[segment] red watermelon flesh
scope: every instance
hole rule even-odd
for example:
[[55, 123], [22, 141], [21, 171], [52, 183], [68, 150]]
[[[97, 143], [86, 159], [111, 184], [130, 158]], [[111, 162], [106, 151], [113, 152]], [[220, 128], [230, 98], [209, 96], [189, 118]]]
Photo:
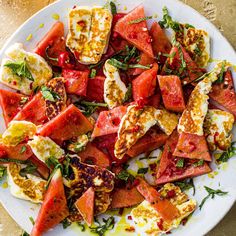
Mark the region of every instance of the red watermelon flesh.
[[14, 118], [14, 120], [23, 120], [31, 122], [35, 124], [36, 125], [40, 125], [46, 122], [48, 119], [46, 115], [46, 103], [40, 91], [39, 93], [34, 96], [23, 108]]
[[225, 74], [224, 80], [223, 82], [219, 84], [215, 83], [213, 84], [211, 92], [209, 93], [209, 97], [216, 102], [221, 105], [234, 115], [234, 116], [236, 120], [236, 95], [234, 87], [233, 79], [232, 74], [230, 70], [227, 70]]
[[151, 57], [154, 58], [151, 42], [152, 40], [147, 29], [147, 22], [144, 20], [138, 23], [131, 23], [132, 21], [137, 20], [143, 18], [145, 18], [144, 7], [140, 5], [126, 15], [117, 22], [114, 28], [114, 31], [118, 33], [125, 39], [130, 43], [135, 46], [140, 50], [142, 51]]
[[108, 111], [103, 111], [99, 113], [99, 116], [96, 122], [92, 135], [93, 138], [100, 136], [116, 133], [118, 132], [120, 122], [122, 118], [125, 114], [127, 110], [127, 107], [125, 106], [120, 106]]
[[88, 225], [89, 226], [91, 226], [93, 222], [94, 216], [94, 210], [95, 192], [94, 190], [91, 186], [75, 203], [75, 205], [78, 210], [82, 216], [84, 220]]
[[62, 177], [61, 170], [57, 169], [52, 178], [48, 188], [45, 194], [43, 202], [37, 218], [34, 225], [33, 229], [30, 235], [33, 236], [40, 236], [44, 233], [50, 229], [54, 227], [67, 217], [69, 214], [63, 183], [63, 179]]
[[177, 132], [178, 131], [174, 131], [166, 143], [163, 151], [158, 169], [156, 180], [156, 184], [162, 184], [175, 181], [180, 180], [191, 177], [193, 177], [205, 174], [211, 172], [211, 169], [205, 161], [204, 164], [200, 166], [194, 166], [194, 163], [198, 162], [198, 160], [192, 159], [184, 159], [184, 167], [176, 167], [177, 162], [182, 158], [178, 157], [177, 157], [173, 155], [173, 153], [177, 145], [177, 143], [179, 136]]
[[[196, 64], [191, 58], [183, 47], [179, 45], [180, 46], [173, 46], [170, 52], [171, 57], [167, 58], [167, 59], [161, 73], [163, 75], [178, 75], [184, 85], [191, 83], [193, 81], [198, 78], [206, 72], [205, 69], [203, 69], [199, 68]], [[182, 70], [183, 66], [183, 61], [184, 61], [186, 65], [186, 69]]]
[[174, 151], [173, 155], [176, 156], [193, 159], [202, 159], [206, 161], [211, 161], [211, 156], [209, 152], [206, 140], [204, 136], [200, 136], [195, 134], [183, 133], [182, 132], [179, 136], [178, 142], [175, 150]]
[[5, 90], [0, 89], [0, 103], [3, 113], [3, 115], [6, 127], [7, 127], [9, 122], [13, 119], [20, 110], [21, 106], [22, 106], [21, 103], [23, 98], [27, 98], [25, 96], [18, 93], [12, 92]]
[[40, 175], [42, 177], [45, 179], [48, 179], [49, 175], [49, 169], [45, 163], [40, 160], [34, 155], [33, 155], [28, 159], [37, 167], [37, 171]]

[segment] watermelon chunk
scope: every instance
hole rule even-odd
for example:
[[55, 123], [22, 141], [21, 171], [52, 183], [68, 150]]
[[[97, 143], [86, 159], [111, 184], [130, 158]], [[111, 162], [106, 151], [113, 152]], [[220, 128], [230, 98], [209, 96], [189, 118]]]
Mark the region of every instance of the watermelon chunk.
[[152, 95], [154, 96], [149, 97], [148, 102], [147, 100], [147, 105], [152, 106], [157, 109], [159, 108], [161, 96], [160, 92], [157, 92], [159, 93]]
[[104, 102], [104, 83], [106, 78], [103, 76], [96, 76], [96, 77], [88, 79], [88, 83], [87, 90], [86, 99], [90, 101], [100, 102]]
[[21, 106], [22, 99], [26, 98], [25, 96], [18, 93], [12, 92], [5, 90], [0, 89], [0, 103], [3, 113], [3, 115], [6, 127], [7, 127], [9, 123], [15, 116], [20, 110]]
[[68, 140], [74, 137], [78, 137], [79, 135], [84, 134], [92, 130], [93, 128], [92, 124], [89, 121], [80, 111], [78, 108], [77, 108], [72, 104], [69, 106], [57, 116], [39, 128], [37, 133], [42, 136], [47, 136], [51, 138], [52, 139], [59, 140], [61, 141]]
[[211, 156], [209, 152], [206, 140], [204, 136], [200, 136], [195, 134], [183, 133], [182, 132], [179, 136], [178, 142], [175, 150], [174, 151], [173, 155], [176, 156], [194, 159], [202, 159], [206, 161], [211, 161]]
[[100, 136], [116, 133], [118, 132], [120, 122], [123, 116], [125, 115], [127, 108], [126, 106], [120, 106], [108, 111], [104, 111], [100, 112], [97, 120], [92, 134], [92, 138], [94, 138]]
[[159, 56], [160, 55], [160, 61], [163, 65], [167, 57], [162, 56], [161, 54], [169, 54], [169, 53], [171, 50], [172, 46], [164, 31], [157, 22], [154, 22], [151, 27], [150, 32], [150, 34], [152, 38], [153, 39], [152, 44], [153, 51], [155, 56]]
[[1, 143], [0, 144], [0, 158], [7, 158], [21, 160], [26, 160], [31, 156], [33, 155], [32, 151], [30, 147], [30, 146], [25, 143], [22, 143], [15, 146], [7, 146]]
[[37, 218], [33, 227], [31, 234], [31, 236], [40, 236], [44, 233], [50, 229], [54, 227], [67, 217], [69, 214], [63, 183], [63, 179], [62, 177], [61, 170], [57, 169], [52, 178], [48, 188], [45, 194], [44, 199]]
[[[182, 46], [173, 46], [170, 52], [171, 57], [167, 58], [162, 70], [162, 75], [179, 75], [180, 78], [183, 84], [185, 85], [190, 83], [205, 73], [205, 69], [203, 69], [199, 68], [196, 64], [191, 58], [186, 51]], [[183, 66], [183, 61], [185, 62], [184, 64], [186, 64], [186, 68], [182, 70]]]
[[236, 120], [236, 95], [234, 87], [233, 79], [232, 74], [230, 70], [227, 70], [224, 77], [224, 81], [223, 82], [219, 84], [215, 83], [213, 84], [211, 92], [209, 93], [209, 97], [216, 102], [225, 108], [234, 115], [234, 116]]
[[84, 220], [87, 224], [89, 226], [91, 226], [93, 222], [94, 214], [94, 208], [95, 192], [93, 188], [91, 186], [75, 203], [75, 205], [78, 210], [82, 216]]
[[144, 30], [142, 29], [147, 29], [147, 23], [145, 20], [138, 23], [131, 23], [131, 21], [146, 17], [145, 16], [144, 9], [145, 8], [141, 5], [140, 5], [119, 20], [116, 24], [114, 28], [114, 31], [118, 33], [125, 39], [130, 43], [151, 57], [154, 58], [151, 42], [152, 41], [150, 36], [148, 30]]
[[14, 118], [14, 120], [18, 120], [19, 121], [23, 120], [31, 122], [35, 124], [36, 125], [40, 125], [46, 122], [48, 119], [46, 115], [46, 103], [41, 93], [42, 92], [38, 92], [23, 108]]
[[49, 175], [49, 169], [45, 163], [41, 161], [34, 155], [32, 155], [29, 159], [36, 167], [37, 165], [37, 171], [40, 175], [42, 177], [45, 179], [48, 179]]
[[130, 189], [126, 188], [115, 188], [113, 192], [112, 193], [112, 197], [111, 208], [113, 209], [131, 207], [141, 203], [144, 199], [144, 197], [137, 191], [136, 187], [134, 187]]
[[158, 69], [158, 65], [155, 63], [154, 63], [152, 68], [148, 70], [145, 71], [132, 81], [132, 90], [133, 98], [136, 102], [137, 101], [141, 99], [145, 99], [144, 100], [151, 96], [155, 93], [156, 83], [156, 78]]
[[210, 168], [206, 162], [204, 162], [204, 164], [200, 166], [195, 166], [194, 163], [198, 162], [198, 160], [190, 159], [184, 159], [184, 165], [182, 168], [176, 166], [177, 163], [181, 158], [173, 156], [173, 153], [176, 147], [178, 139], [179, 136], [177, 131], [174, 131], [167, 141], [164, 148], [161, 158], [160, 163], [160, 165], [158, 169], [156, 181], [156, 184], [162, 184], [175, 181], [180, 180], [187, 178], [205, 174], [211, 172]]
[[80, 157], [82, 162], [89, 164], [93, 164], [98, 166], [106, 168], [110, 166], [110, 161], [108, 156], [103, 152], [97, 148], [94, 144], [90, 143], [89, 142], [85, 149], [81, 152], [78, 153], [79, 157]]
[[158, 212], [163, 219], [164, 220], [170, 222], [179, 217], [179, 212], [177, 208], [167, 199], [163, 199], [160, 195], [160, 193], [153, 187], [148, 184], [144, 179], [140, 178], [138, 178], [139, 184], [137, 185], [137, 189], [144, 197], [147, 201], [151, 203], [153, 208]]
[[[138, 64], [146, 66], [152, 65], [154, 63], [154, 59], [148, 55], [142, 52], [141, 51], [140, 57], [140, 61], [139, 59]], [[135, 68], [136, 69], [131, 69], [129, 73], [129, 74], [134, 76], [137, 75], [138, 75], [145, 71], [145, 69]]]
[[160, 87], [161, 92], [164, 105], [167, 110], [170, 110], [176, 112], [183, 112], [183, 111], [185, 108], [185, 104], [182, 87], [181, 82], [178, 76], [158, 76], [159, 87]]
[[66, 92], [70, 94], [74, 94], [82, 96], [86, 96], [87, 87], [88, 81], [89, 71], [81, 71], [66, 69], [65, 68], [62, 72], [62, 75], [66, 80], [65, 84]]
[[132, 157], [135, 157], [142, 153], [151, 151], [156, 149], [164, 145], [168, 137], [167, 135], [161, 132], [157, 132], [154, 128], [151, 128], [142, 138], [138, 140], [136, 144], [135, 144], [128, 150], [127, 154]]

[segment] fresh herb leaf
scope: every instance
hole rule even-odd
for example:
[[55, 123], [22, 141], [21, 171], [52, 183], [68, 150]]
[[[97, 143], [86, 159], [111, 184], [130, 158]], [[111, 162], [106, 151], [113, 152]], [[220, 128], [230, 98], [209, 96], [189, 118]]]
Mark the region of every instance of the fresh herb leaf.
[[211, 197], [211, 199], [214, 199], [215, 195], [222, 196], [228, 194], [228, 192], [224, 192], [219, 189], [215, 190], [210, 188], [206, 186], [204, 186], [205, 190], [209, 193], [208, 194], [202, 201], [199, 206], [200, 211], [201, 210], [203, 206], [208, 199], [209, 198]]
[[148, 167], [146, 168], [139, 168], [137, 174], [146, 174], [147, 173], [149, 168]]
[[193, 195], [195, 195], [195, 186], [193, 180], [194, 179], [186, 179], [182, 181], [178, 181], [173, 184], [178, 185], [176, 186], [180, 187], [181, 191], [185, 191], [190, 189], [193, 188]]
[[117, 14], [117, 10], [116, 6], [114, 2], [110, 1], [110, 7], [112, 15], [113, 15]]
[[132, 64], [128, 65], [128, 68], [136, 68], [145, 69], [149, 69], [152, 67], [150, 65], [146, 65], [145, 67], [145, 65], [137, 64]]
[[21, 151], [20, 149], [20, 154], [24, 153], [26, 150], [27, 149], [26, 146], [22, 146]]
[[138, 51], [136, 47], [132, 47], [130, 51], [130, 49], [128, 45], [126, 48], [126, 52], [127, 54], [124, 58], [124, 63], [125, 63], [129, 62], [132, 58], [136, 58], [138, 55]]
[[24, 61], [18, 62], [10, 62], [5, 64], [4, 66], [10, 68], [14, 74], [22, 78], [27, 78], [29, 80], [34, 81], [34, 79], [31, 73], [28, 68], [25, 59]]
[[1, 166], [0, 167], [0, 182], [4, 177], [4, 175], [5, 177], [7, 173], [6, 168], [7, 167]]
[[119, 69], [126, 70], [128, 70], [130, 68], [135, 68], [146, 69], [150, 69], [150, 66], [146, 66], [139, 64], [129, 64], [121, 62], [114, 58], [110, 58], [112, 59], [109, 59], [108, 63]]
[[130, 174], [130, 173], [125, 170], [120, 171], [117, 175], [117, 178], [126, 182], [128, 181], [133, 182], [135, 178], [134, 177], [134, 176]]
[[92, 68], [94, 69], [91, 69], [90, 78], [94, 78], [95, 77], [97, 72], [96, 69]]
[[48, 168], [52, 169], [56, 167], [57, 165], [61, 165], [61, 163], [57, 160], [59, 159], [54, 158], [56, 157], [51, 156], [50, 157], [46, 159], [45, 163], [48, 167]]
[[180, 23], [176, 22], [178, 21], [173, 21], [171, 16], [169, 14], [167, 7], [165, 7], [167, 6], [163, 7], [162, 12], [163, 10], [163, 20], [161, 21], [159, 21], [159, 26], [160, 24], [161, 28], [167, 28], [165, 29], [169, 28], [173, 29], [176, 32], [178, 32], [183, 30], [183, 28]]
[[23, 231], [21, 235], [22, 236], [31, 236], [25, 231]]
[[128, 24], [135, 24], [139, 23], [143, 21], [145, 21], [149, 19], [150, 19], [154, 18], [152, 16], [148, 16], [146, 17], [140, 18], [133, 20], [129, 21]]
[[236, 155], [236, 147], [234, 147], [234, 145], [236, 142], [232, 142], [230, 146], [227, 150], [223, 152], [217, 160], [218, 163], [225, 162], [226, 162], [232, 157], [235, 155]]
[[147, 159], [148, 160], [153, 159], [157, 159], [157, 157], [147, 156], [139, 158], [139, 160], [143, 160]]
[[111, 230], [114, 228], [115, 222], [115, 218], [112, 216], [108, 217], [110, 218], [104, 219], [103, 217], [103, 224], [97, 221], [96, 221], [98, 224], [98, 226], [94, 227], [90, 227], [91, 232], [94, 233], [98, 234], [100, 236], [104, 236], [106, 231]]
[[64, 229], [68, 228], [71, 224], [71, 223], [68, 219], [64, 219], [61, 223], [62, 223], [63, 229]]
[[24, 105], [29, 99], [28, 97], [21, 97], [20, 104], [20, 105]]
[[89, 106], [102, 107], [106, 107], [109, 106], [105, 103], [97, 103], [93, 102], [81, 101], [80, 103], [83, 105]]
[[77, 224], [83, 233], [86, 229], [85, 226], [85, 225], [80, 222], [77, 222]]
[[52, 101], [50, 102], [55, 102], [55, 101], [60, 99], [60, 97], [57, 93], [53, 91], [49, 88], [47, 86], [43, 86], [41, 89], [42, 94], [45, 100]]
[[226, 70], [226, 66], [225, 68], [226, 64], [226, 63], [225, 59], [222, 63], [221, 70], [217, 80], [214, 82], [218, 84], [218, 83], [222, 83], [224, 80], [224, 74]]
[[83, 101], [75, 103], [76, 107], [77, 105], [78, 107], [85, 116], [90, 116], [95, 112], [98, 107], [107, 107], [107, 104], [105, 103], [98, 103], [92, 102]]
[[180, 158], [180, 160], [179, 158], [176, 164], [176, 167], [181, 168], [185, 167], [184, 166], [184, 158]]
[[122, 102], [126, 102], [129, 101], [132, 97], [132, 85], [133, 84], [129, 83], [128, 88], [126, 89], [128, 89], [125, 95], [124, 101]]
[[196, 28], [192, 25], [187, 23], [186, 25], [185, 23], [184, 27], [187, 29], [192, 28]]
[[29, 219], [31, 222], [33, 226], [35, 223], [35, 222], [32, 216], [30, 216]]
[[35, 165], [34, 165], [31, 161], [28, 165], [20, 170], [20, 174], [23, 178], [24, 177], [28, 174], [32, 174], [33, 173], [37, 170], [37, 166]]
[[197, 45], [194, 50], [194, 52], [197, 56], [201, 56], [202, 55], [202, 51], [201, 50]]
[[174, 58], [176, 54], [176, 52], [172, 52], [171, 54], [162, 53], [161, 55], [168, 58]]
[[205, 161], [202, 159], [194, 163], [193, 164], [194, 167], [198, 167], [204, 165]]

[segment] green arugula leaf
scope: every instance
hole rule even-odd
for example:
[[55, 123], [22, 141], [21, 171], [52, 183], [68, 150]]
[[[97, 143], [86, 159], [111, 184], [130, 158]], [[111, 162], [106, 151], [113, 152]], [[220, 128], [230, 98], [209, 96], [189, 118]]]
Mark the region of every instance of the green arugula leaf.
[[80, 222], [77, 222], [77, 224], [82, 232], [84, 232], [86, 230], [85, 225]]
[[180, 160], [179, 158], [176, 164], [176, 167], [181, 168], [185, 167], [184, 166], [184, 158], [180, 158]]
[[129, 83], [127, 93], [126, 91], [125, 97], [123, 102], [125, 102], [129, 101], [132, 97], [132, 85], [133, 84]]
[[200, 211], [201, 210], [206, 201], [211, 197], [211, 199], [214, 199], [215, 197], [215, 195], [222, 196], [226, 195], [227, 193], [228, 195], [228, 192], [224, 192], [219, 189], [215, 190], [210, 188], [206, 186], [204, 186], [205, 190], [209, 193], [208, 194], [202, 201], [199, 206]]
[[32, 216], [30, 216], [29, 219], [31, 222], [33, 226], [35, 223], [35, 222]]
[[144, 21], [149, 20], [147, 19], [151, 19], [154, 17], [150, 16], [145, 16], [147, 17], [140, 18], [133, 20], [129, 21], [128, 24], [136, 24], [141, 22]]
[[41, 91], [44, 98], [44, 99], [49, 101], [54, 102], [60, 99], [60, 97], [57, 93], [53, 91], [49, 88], [46, 86], [42, 86]]
[[182, 181], [178, 181], [173, 184], [178, 185], [176, 186], [180, 187], [181, 191], [185, 191], [190, 189], [193, 188], [193, 195], [195, 195], [195, 186], [193, 180], [194, 179], [186, 179]]
[[98, 226], [94, 227], [90, 227], [91, 232], [94, 233], [98, 234], [100, 236], [104, 236], [106, 232], [106, 231], [111, 230], [114, 228], [115, 222], [115, 218], [112, 216], [111, 216], [108, 218], [107, 219], [103, 218], [103, 224], [99, 222], [96, 219], [96, 221], [98, 224]]
[[225, 59], [222, 63], [222, 65], [220, 73], [218, 77], [218, 78], [214, 83], [218, 84], [224, 82], [224, 74], [226, 71], [226, 66], [225, 68], [226, 63]]
[[95, 77], [97, 72], [96, 69], [92, 68], [94, 69], [91, 69], [90, 76], [90, 78], [94, 78]]
[[112, 15], [113, 15], [117, 14], [117, 10], [116, 6], [114, 2], [110, 1], [110, 7]]
[[139, 54], [137, 48], [133, 46], [130, 50], [129, 46], [126, 46], [126, 54], [127, 54], [124, 58], [124, 63], [125, 63], [129, 62], [132, 58], [136, 58], [138, 55]]
[[232, 157], [235, 155], [236, 155], [236, 147], [234, 147], [234, 145], [236, 142], [232, 142], [230, 146], [227, 150], [223, 152], [217, 160], [218, 163], [226, 162]]
[[22, 236], [31, 236], [25, 231], [23, 231], [21, 235]]
[[193, 164], [194, 167], [198, 167], [204, 165], [205, 161], [202, 159], [194, 163]]
[[0, 166], [0, 181], [6, 176], [7, 172], [6, 167], [2, 166]]
[[135, 177], [128, 172], [129, 171], [124, 170], [120, 171], [117, 175], [117, 178], [126, 182], [131, 181], [129, 182], [133, 182], [135, 178], [133, 178]]
[[24, 61], [18, 62], [10, 62], [5, 64], [4, 66], [10, 68], [14, 74], [22, 78], [27, 78], [29, 80], [34, 81], [34, 79], [31, 73], [28, 68], [25, 59]]
[[105, 107], [109, 106], [105, 103], [99, 103], [84, 101], [79, 102], [75, 103], [75, 104], [81, 111], [85, 116], [90, 116], [96, 111], [98, 107]]
[[24, 153], [26, 150], [27, 149], [26, 146], [22, 146], [21, 151], [20, 149], [20, 154]]
[[68, 219], [64, 219], [61, 223], [62, 223], [63, 229], [64, 229], [68, 228], [71, 224], [71, 223]]
[[146, 168], [139, 168], [137, 174], [146, 174], [147, 173], [149, 168], [148, 167]]
[[32, 174], [33, 173], [37, 170], [37, 166], [35, 165], [34, 165], [31, 161], [28, 165], [20, 170], [20, 174], [23, 178], [24, 177], [28, 174]]

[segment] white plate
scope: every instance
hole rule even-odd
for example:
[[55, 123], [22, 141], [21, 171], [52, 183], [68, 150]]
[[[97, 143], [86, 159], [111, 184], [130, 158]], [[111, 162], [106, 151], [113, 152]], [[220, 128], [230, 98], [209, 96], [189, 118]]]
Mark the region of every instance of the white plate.
[[[232, 158], [228, 163], [218, 168], [214, 165], [213, 168], [218, 173], [213, 179], [206, 176], [195, 178], [196, 190], [195, 198], [199, 203], [206, 194], [203, 186], [205, 185], [214, 188], [219, 188], [224, 191], [228, 191], [230, 193], [223, 197], [216, 196], [214, 200], [208, 200], [201, 211], [197, 210], [194, 214], [192, 218], [185, 227], [181, 226], [178, 230], [172, 231], [172, 235], [181, 236], [198, 235], [203, 235], [215, 226], [225, 215], [229, 210], [235, 201], [236, 195], [236, 159]], [[212, 41], [211, 50], [212, 48], [212, 58], [217, 59], [226, 59], [236, 65], [236, 55], [234, 50], [227, 41], [215, 27], [207, 20], [197, 12], [188, 6], [176, 0], [149, 0], [143, 1], [139, 0], [127, 1], [120, 0], [119, 9], [123, 11], [125, 9], [130, 10], [141, 3], [145, 6], [146, 15], [158, 14], [158, 21], [162, 16], [162, 10], [163, 6], [167, 6], [173, 18], [180, 22], [187, 22], [193, 25], [197, 28], [201, 28], [207, 31], [211, 37]], [[19, 28], [6, 43], [0, 53], [0, 60], [3, 58], [5, 49], [15, 42], [23, 42], [27, 50], [33, 49], [36, 44], [55, 22], [51, 15], [55, 14], [59, 14], [60, 20], [64, 22], [67, 30], [67, 15], [69, 10], [75, 5], [104, 5], [106, 1], [98, 0], [61, 0], [45, 8], [32, 17]], [[39, 207], [26, 201], [17, 199], [11, 196], [8, 189], [0, 188], [0, 200], [10, 214], [20, 226], [28, 232], [30, 232], [32, 227], [29, 217], [36, 218]], [[73, 226], [68, 229], [63, 230], [60, 225], [45, 235], [57, 236], [68, 235], [66, 236], [85, 235], [89, 233], [82, 233], [77, 227]], [[133, 235], [119, 231], [118, 234], [116, 230], [107, 234], [110, 235]], [[5, 129], [3, 119], [1, 115], [0, 120], [0, 133]], [[30, 33], [33, 35], [32, 41], [27, 42], [26, 39]], [[122, 220], [122, 224], [119, 224], [118, 228], [124, 228], [125, 220]], [[41, 23], [45, 24], [43, 28], [38, 28]], [[153, 22], [150, 19], [149, 23]]]

